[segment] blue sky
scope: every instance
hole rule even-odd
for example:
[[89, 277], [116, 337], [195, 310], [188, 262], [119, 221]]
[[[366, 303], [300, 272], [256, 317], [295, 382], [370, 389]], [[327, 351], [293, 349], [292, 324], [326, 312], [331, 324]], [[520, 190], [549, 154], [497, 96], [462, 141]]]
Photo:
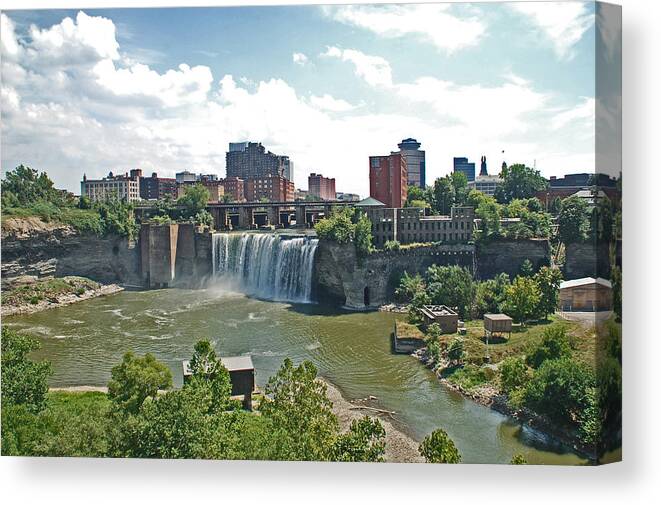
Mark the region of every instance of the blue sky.
[[294, 162], [296, 187], [307, 188], [307, 173], [317, 172], [336, 177], [338, 190], [368, 194], [368, 155], [389, 153], [403, 137], [416, 137], [426, 150], [429, 179], [451, 172], [453, 156], [467, 156], [474, 161], [486, 154], [491, 172], [496, 172], [503, 159], [537, 166], [546, 176], [594, 170], [594, 98], [595, 46], [594, 3], [522, 3], [510, 4], [297, 6], [279, 7], [6, 11], [2, 18], [2, 171], [23, 163], [48, 171], [59, 185], [76, 191], [82, 174], [96, 176], [137, 167], [167, 176], [184, 169], [224, 174], [224, 153], [230, 141], [255, 140], [279, 154], [289, 154]]

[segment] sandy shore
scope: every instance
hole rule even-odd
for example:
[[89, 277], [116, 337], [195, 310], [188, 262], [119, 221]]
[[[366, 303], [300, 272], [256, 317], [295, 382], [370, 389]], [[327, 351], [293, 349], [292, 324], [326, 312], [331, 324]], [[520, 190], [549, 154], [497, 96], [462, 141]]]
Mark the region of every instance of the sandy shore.
[[341, 431], [346, 431], [349, 427], [352, 421], [359, 419], [367, 415], [371, 417], [378, 417], [384, 427], [386, 434], [386, 451], [385, 458], [387, 462], [406, 463], [423, 463], [424, 459], [418, 452], [418, 443], [407, 435], [398, 430], [388, 418], [388, 414], [378, 415], [377, 411], [373, 411], [366, 409], [357, 409], [358, 406], [372, 406], [369, 402], [357, 400], [353, 402], [346, 400], [337, 388], [326, 380], [324, 381], [328, 389], [327, 393], [329, 398], [333, 403], [333, 411], [337, 417], [340, 424]]
[[19, 314], [31, 314], [52, 308], [65, 306], [97, 297], [111, 295], [122, 291], [125, 289], [117, 284], [103, 285], [97, 289], [92, 289], [87, 291], [81, 295], [70, 294], [60, 297], [57, 302], [52, 302], [48, 300], [43, 300], [36, 304], [23, 304], [15, 306], [2, 305], [1, 310], [2, 317]]

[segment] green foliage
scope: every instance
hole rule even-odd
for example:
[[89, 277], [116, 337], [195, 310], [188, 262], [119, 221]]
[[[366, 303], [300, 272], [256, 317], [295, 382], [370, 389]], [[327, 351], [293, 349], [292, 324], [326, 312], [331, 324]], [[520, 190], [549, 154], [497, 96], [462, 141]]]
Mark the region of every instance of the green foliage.
[[526, 363], [533, 368], [539, 368], [546, 360], [556, 360], [562, 358], [568, 358], [571, 354], [571, 347], [569, 338], [564, 327], [556, 324], [546, 328], [542, 336], [542, 340], [526, 357]]
[[399, 251], [400, 249], [400, 245], [399, 241], [393, 240], [389, 240], [384, 243], [383, 249], [386, 251]]
[[228, 408], [231, 391], [231, 383], [229, 373], [215, 353], [211, 344], [208, 340], [199, 340], [194, 347], [194, 354], [190, 362], [192, 376], [189, 382], [189, 387], [198, 387], [203, 385], [209, 387], [212, 395], [212, 407], [214, 411], [219, 412]]
[[396, 288], [395, 293], [396, 298], [401, 302], [412, 301], [416, 294], [425, 291], [426, 286], [422, 277], [418, 274], [410, 275], [405, 271], [400, 280], [399, 287]]
[[466, 175], [462, 172], [452, 172], [450, 176], [454, 192], [454, 205], [459, 206], [465, 205], [468, 195], [468, 181]]
[[213, 217], [211, 213], [205, 209], [200, 210], [192, 219], [195, 224], [200, 226], [213, 227], [214, 223]]
[[448, 346], [447, 351], [447, 356], [451, 363], [456, 364], [461, 363], [464, 357], [464, 344], [463, 339], [459, 338], [454, 338]]
[[622, 318], [622, 271], [620, 267], [616, 265], [611, 265], [611, 276], [613, 299], [613, 310], [617, 316], [620, 321]]
[[156, 215], [151, 218], [151, 220], [154, 224], [161, 225], [168, 225], [172, 223], [174, 223], [173, 222], [172, 218], [168, 215]]
[[503, 307], [504, 311], [513, 318], [515, 322], [523, 323], [536, 315], [541, 295], [538, 285], [532, 278], [527, 277], [517, 276], [511, 284], [505, 288], [505, 294], [506, 298]]
[[29, 359], [28, 354], [40, 347], [39, 342], [31, 337], [19, 334], [3, 325], [1, 332], [2, 337], [1, 348], [1, 361], [2, 409], [10, 405], [23, 405], [28, 413], [37, 413], [45, 407], [45, 396], [48, 390], [48, 379], [52, 372], [50, 362], [35, 362]]
[[526, 386], [523, 395], [525, 406], [539, 413], [547, 416], [550, 420], [567, 425], [574, 425], [580, 427], [581, 435], [588, 444], [593, 442], [589, 439], [596, 433], [594, 424], [595, 420], [595, 376], [585, 364], [566, 358], [548, 360], [543, 362]]
[[554, 314], [558, 305], [558, 299], [559, 287], [562, 280], [562, 274], [559, 269], [544, 266], [535, 274], [534, 279], [538, 286], [540, 292], [540, 296], [537, 313], [545, 319], [547, 319], [549, 314]]
[[507, 203], [515, 199], [526, 199], [534, 197], [536, 192], [546, 189], [548, 182], [541, 175], [539, 171], [521, 164], [513, 164], [512, 166], [503, 166], [500, 176], [503, 180], [502, 184], [497, 187], [495, 196], [499, 203]]
[[80, 196], [78, 201], [78, 205], [77, 205], [79, 209], [87, 210], [92, 209], [92, 203], [89, 197], [88, 197], [84, 195]]
[[451, 176], [444, 176], [446, 177], [436, 179], [433, 188], [433, 203], [432, 207], [435, 212], [442, 215], [449, 215], [455, 199], [455, 188]]
[[449, 437], [445, 431], [441, 429], [437, 429], [425, 438], [419, 447], [419, 451], [428, 463], [444, 463], [455, 464], [461, 462], [461, 456], [453, 441]]
[[558, 233], [561, 241], [566, 244], [581, 242], [587, 239], [590, 227], [590, 223], [588, 213], [588, 203], [584, 200], [576, 196], [570, 196], [562, 201], [561, 208], [558, 217]]
[[96, 203], [94, 207], [99, 214], [104, 232], [128, 237], [132, 239], [136, 237], [139, 226], [135, 221], [134, 208], [133, 204], [120, 199], [115, 195], [111, 195], [103, 202]]
[[447, 377], [448, 381], [461, 387], [465, 390], [469, 390], [477, 386], [484, 384], [489, 381], [489, 377], [487, 369], [471, 364], [466, 364], [466, 365], [455, 371]]
[[534, 274], [534, 268], [531, 261], [530, 260], [526, 258], [522, 263], [520, 267], [520, 275], [524, 277], [532, 277]]
[[56, 208], [64, 205], [67, 203], [62, 195], [54, 186], [53, 182], [44, 171], [40, 173], [36, 170], [21, 164], [13, 170], [7, 172], [1, 185], [2, 197], [2, 206], [4, 212], [5, 206], [18, 207], [29, 207], [37, 203], [51, 204]]
[[505, 273], [500, 273], [493, 279], [489, 279], [483, 282], [477, 283], [475, 294], [475, 311], [477, 316], [480, 317], [487, 313], [500, 313], [505, 300], [505, 289], [510, 283], [509, 276]]
[[508, 394], [524, 386], [530, 378], [530, 374], [524, 361], [519, 357], [509, 357], [502, 361], [499, 366], [500, 378], [500, 382], [502, 391]]
[[270, 423], [280, 442], [277, 448], [277, 459], [290, 460], [328, 460], [330, 456], [329, 451], [333, 444], [338, 425], [337, 420], [331, 410], [332, 405], [326, 394], [326, 385], [316, 379], [317, 371], [313, 364], [307, 360], [295, 368], [290, 359], [286, 359], [275, 376], [271, 377], [265, 387], [265, 396], [259, 408], [260, 412]]
[[511, 465], [527, 465], [528, 463], [526, 459], [522, 454], [518, 453], [512, 457], [512, 458], [510, 462]]
[[177, 204], [184, 207], [183, 217], [186, 219], [192, 218], [202, 211], [206, 209], [210, 194], [208, 189], [203, 185], [198, 183], [185, 186], [184, 195], [177, 200]]
[[502, 234], [500, 221], [501, 217], [501, 206], [497, 203], [493, 197], [483, 195], [483, 198], [478, 199], [473, 196], [473, 192], [468, 196], [473, 198], [478, 204], [475, 210], [475, 216], [481, 220], [479, 235], [479, 239], [483, 241], [499, 238]]
[[378, 419], [371, 419], [369, 416], [365, 416], [359, 420], [352, 421], [348, 432], [337, 437], [332, 447], [332, 455], [331, 459], [334, 461], [353, 462], [380, 462], [384, 461], [385, 448], [385, 430]]
[[427, 280], [429, 296], [433, 304], [442, 304], [451, 307], [456, 307], [460, 317], [465, 319], [469, 316], [475, 291], [472, 275], [467, 268], [456, 266], [444, 266], [432, 265], [427, 272]]
[[423, 321], [422, 313], [422, 309], [424, 305], [429, 305], [431, 302], [430, 298], [426, 291], [417, 291], [414, 295], [412, 300], [408, 307], [408, 321], [412, 324], [419, 324]]
[[358, 254], [361, 255], [368, 255], [372, 250], [372, 240], [371, 223], [369, 219], [366, 215], [357, 209], [342, 208], [340, 209], [335, 209], [329, 217], [321, 220], [315, 224], [315, 231], [320, 239], [332, 241], [342, 244], [354, 243]]
[[126, 412], [134, 414], [138, 412], [146, 399], [156, 397], [158, 390], [170, 388], [172, 384], [172, 378], [170, 370], [162, 363], [156, 360], [152, 354], [148, 353], [143, 357], [137, 357], [131, 352], [126, 352], [121, 363], [112, 368], [110, 381], [108, 385], [108, 397]]

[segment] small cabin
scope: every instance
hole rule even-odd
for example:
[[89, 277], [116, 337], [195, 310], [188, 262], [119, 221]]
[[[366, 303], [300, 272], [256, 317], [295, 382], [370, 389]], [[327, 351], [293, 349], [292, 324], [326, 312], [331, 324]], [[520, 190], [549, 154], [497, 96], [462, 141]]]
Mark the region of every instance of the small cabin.
[[423, 318], [423, 324], [427, 327], [432, 324], [435, 323], [439, 325], [442, 334], [453, 333], [457, 333], [458, 321], [458, 316], [457, 312], [444, 305], [424, 305], [421, 310]]
[[499, 313], [501, 314], [484, 314], [483, 318], [485, 333], [486, 337], [501, 336], [508, 333], [508, 337], [511, 336], [513, 319], [505, 314]]
[[610, 281], [602, 278], [597, 278], [587, 277], [561, 282], [559, 289], [559, 310], [566, 312], [587, 312], [608, 311], [612, 309], [612, 285]]
[[[231, 357], [221, 357], [220, 360], [224, 367], [228, 370], [231, 384], [231, 396], [243, 396], [243, 402], [244, 408], [251, 410], [252, 406], [252, 393], [255, 387], [255, 370], [250, 356], [235, 356]], [[184, 383], [188, 382], [192, 374], [189, 360], [182, 361]]]

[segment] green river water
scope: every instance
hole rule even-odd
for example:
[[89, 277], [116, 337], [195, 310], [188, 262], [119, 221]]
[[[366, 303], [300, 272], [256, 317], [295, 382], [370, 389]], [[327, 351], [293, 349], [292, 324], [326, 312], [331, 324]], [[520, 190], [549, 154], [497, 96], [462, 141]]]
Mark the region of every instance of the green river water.
[[320, 374], [336, 385], [348, 399], [375, 395], [381, 407], [398, 412], [395, 417], [397, 426], [419, 441], [436, 427], [444, 428], [459, 448], [464, 463], [508, 463], [514, 453], [522, 453], [531, 464], [580, 464], [585, 461], [566, 448], [553, 444], [542, 435], [490, 409], [477, 404], [445, 388], [431, 372], [410, 356], [391, 354], [390, 336], [395, 315], [381, 312], [357, 313], [343, 312], [312, 304], [296, 305], [259, 300], [239, 294], [210, 289], [200, 290], [167, 289], [163, 290], [124, 292], [30, 315], [5, 318], [3, 324], [38, 337], [43, 345], [35, 357], [51, 360], [54, 371], [50, 386], [106, 385], [111, 369], [128, 349], [140, 354], [151, 352], [170, 367], [176, 384], [182, 383], [181, 360], [190, 358], [194, 342], [205, 337], [215, 342], [220, 355], [250, 354], [256, 367], [257, 382], [261, 386], [278, 368], [286, 355], [296, 362], [306, 359], [315, 362]]

